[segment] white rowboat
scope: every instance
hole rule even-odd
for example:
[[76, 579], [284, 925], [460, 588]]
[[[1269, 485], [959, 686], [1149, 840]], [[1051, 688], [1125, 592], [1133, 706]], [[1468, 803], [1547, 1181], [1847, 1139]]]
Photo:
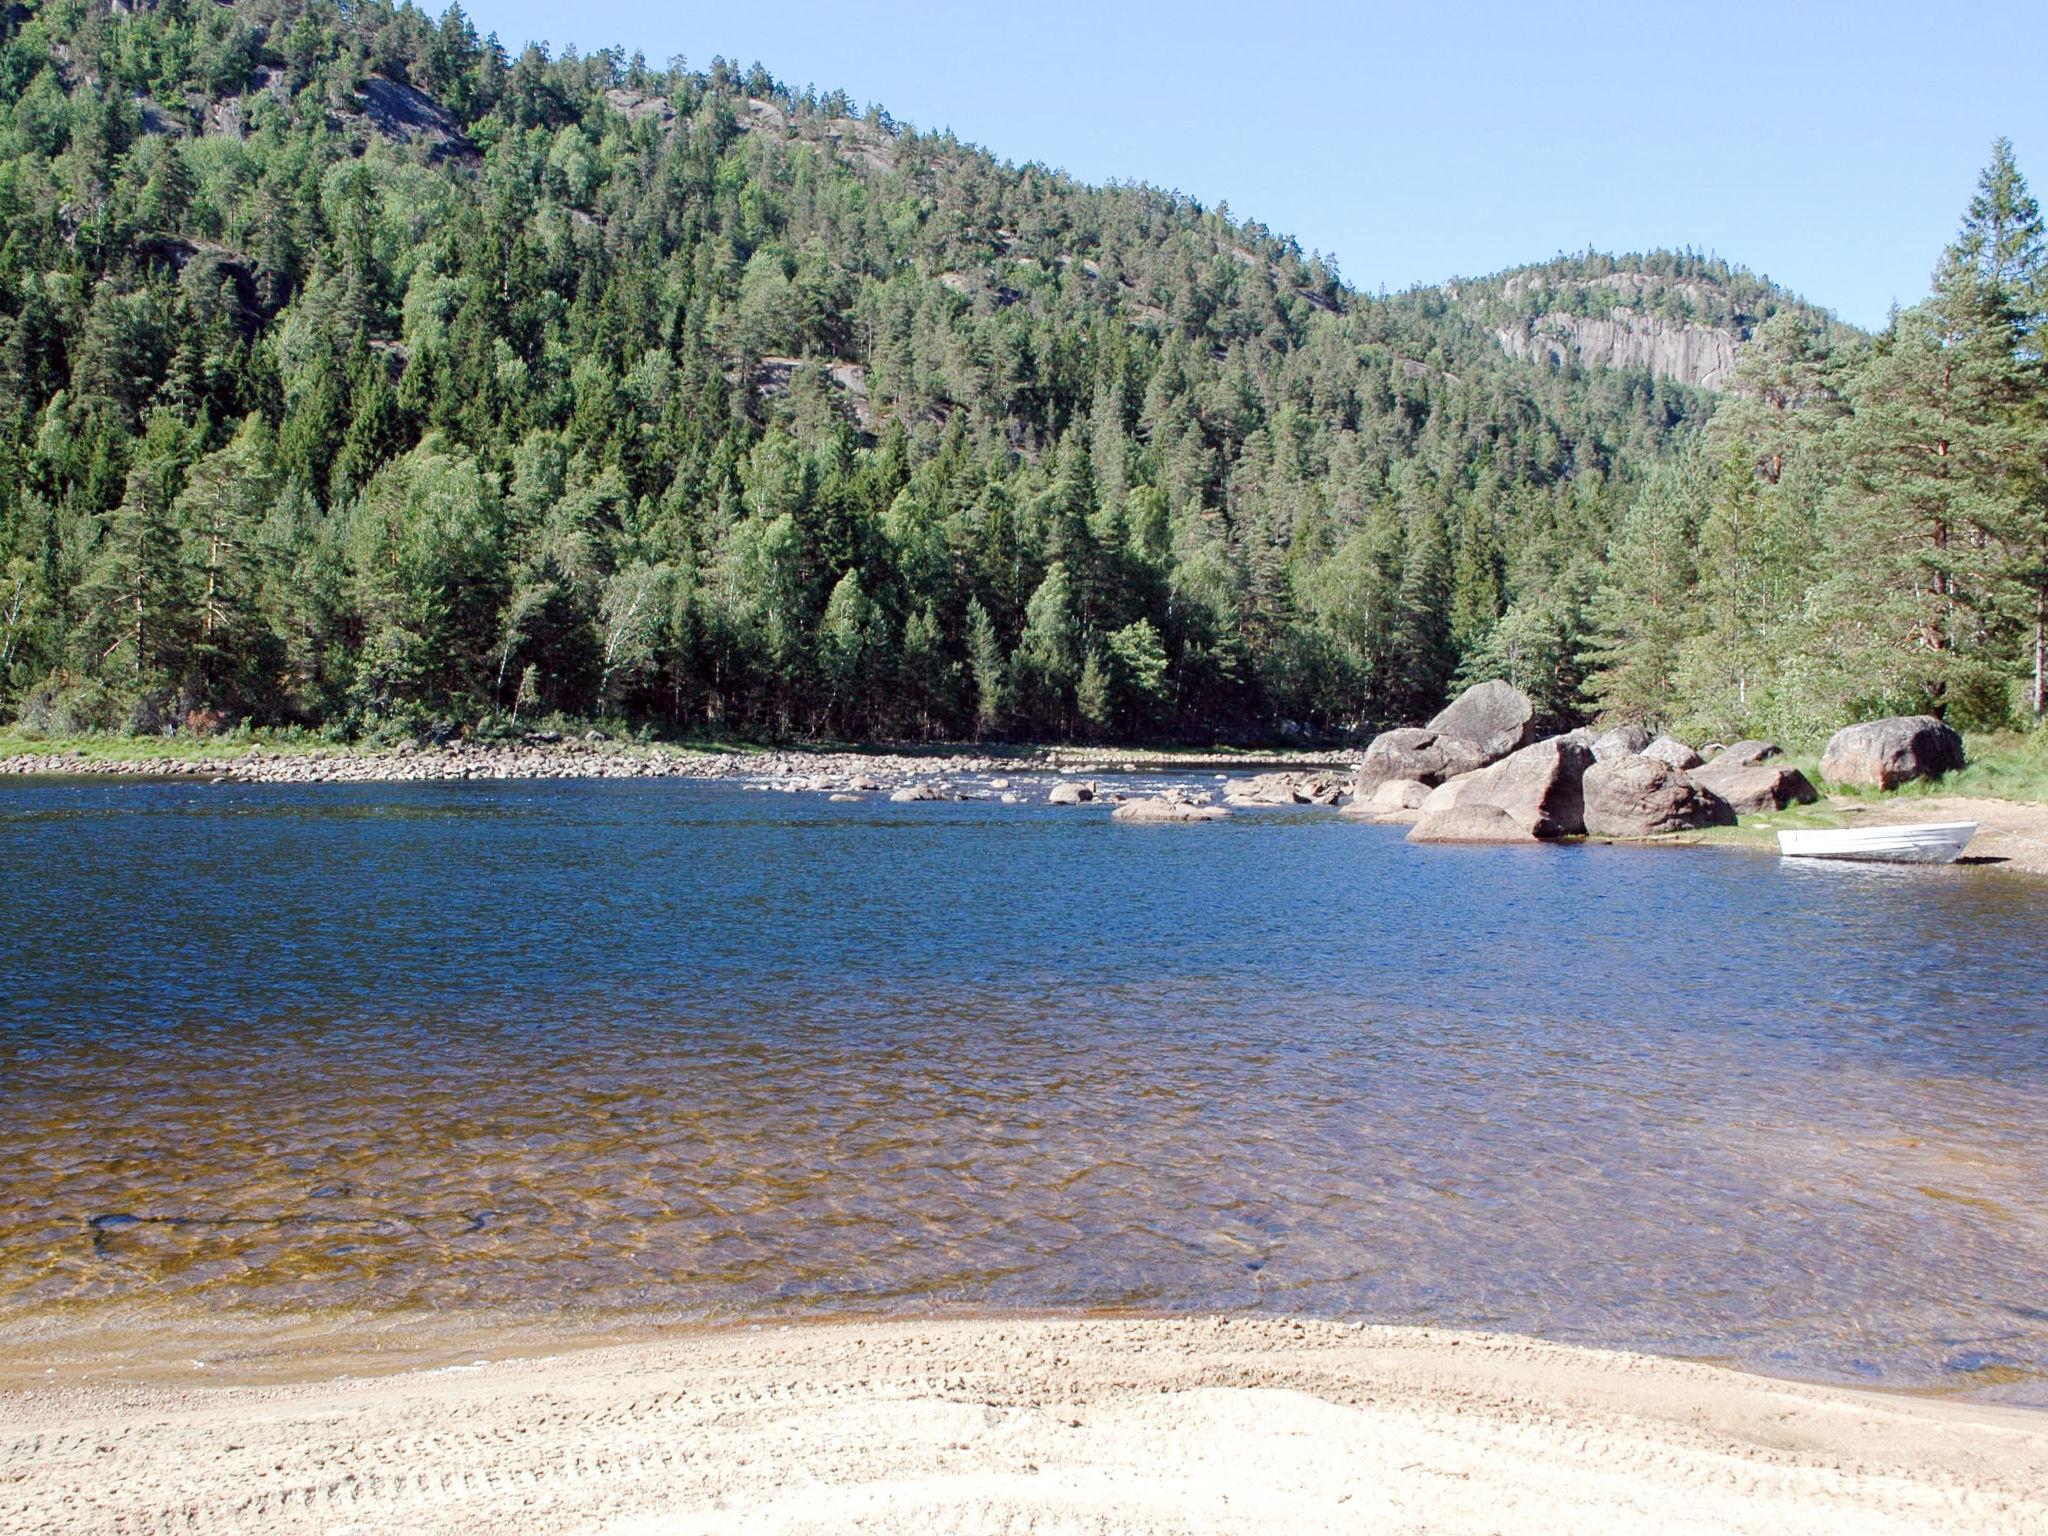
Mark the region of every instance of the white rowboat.
[[1976, 822], [1870, 826], [1844, 829], [1785, 831], [1777, 833], [1782, 857], [1930, 864], [1949, 864], [1960, 856], [1978, 827]]

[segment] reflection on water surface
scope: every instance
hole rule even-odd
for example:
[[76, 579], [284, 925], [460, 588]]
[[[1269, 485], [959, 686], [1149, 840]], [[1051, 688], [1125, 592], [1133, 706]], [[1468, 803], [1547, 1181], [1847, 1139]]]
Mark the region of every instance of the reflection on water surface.
[[1208, 827], [1114, 827], [1101, 809], [824, 803], [710, 785], [602, 783], [543, 786], [15, 785], [0, 790], [0, 1329], [198, 1304], [255, 1318], [326, 1309], [710, 1318], [1003, 1307], [1242, 1308], [1505, 1328], [1831, 1378], [1976, 1390], [2048, 1404], [2048, 1014], [2036, 995], [2043, 926], [2033, 887], [1988, 871], [1847, 871], [1677, 850], [1408, 848], [1397, 831], [1284, 812]]

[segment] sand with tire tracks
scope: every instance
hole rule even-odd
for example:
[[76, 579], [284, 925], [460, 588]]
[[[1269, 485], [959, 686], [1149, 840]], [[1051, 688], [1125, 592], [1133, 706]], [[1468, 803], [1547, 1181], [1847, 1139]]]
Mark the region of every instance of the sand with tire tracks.
[[973, 1532], [1655, 1532], [2048, 1533], [2048, 1414], [1783, 1383], [1686, 1363], [1477, 1334], [1278, 1321], [1092, 1319], [838, 1325], [733, 1330], [484, 1365], [284, 1385], [59, 1385], [0, 1396], [0, 1531], [406, 1533]]

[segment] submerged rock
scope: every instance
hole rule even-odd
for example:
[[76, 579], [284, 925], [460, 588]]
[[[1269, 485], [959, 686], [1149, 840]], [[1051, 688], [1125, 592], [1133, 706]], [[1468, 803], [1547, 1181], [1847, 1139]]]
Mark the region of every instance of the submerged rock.
[[1934, 716], [1920, 715], [1876, 720], [1845, 727], [1829, 740], [1819, 766], [1825, 780], [1889, 790], [1908, 782], [1962, 770], [1966, 762], [1963, 740], [1958, 733]]
[[1211, 804], [1200, 804], [1167, 796], [1132, 799], [1119, 804], [1112, 813], [1112, 820], [1124, 822], [1165, 823], [1193, 823], [1228, 819], [1231, 813], [1223, 807]]
[[1588, 835], [1610, 837], [1646, 837], [1734, 823], [1736, 816], [1729, 804], [1683, 771], [1662, 760], [1645, 755], [1632, 755], [1593, 764], [1584, 774], [1582, 792], [1584, 825]]

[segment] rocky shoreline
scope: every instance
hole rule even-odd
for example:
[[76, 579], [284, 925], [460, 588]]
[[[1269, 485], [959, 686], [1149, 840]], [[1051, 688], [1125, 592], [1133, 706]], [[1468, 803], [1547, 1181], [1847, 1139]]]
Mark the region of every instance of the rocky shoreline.
[[[677, 778], [737, 782], [752, 788], [856, 798], [883, 797], [908, 801], [1029, 797], [1063, 804], [1122, 803], [1128, 796], [1095, 782], [1095, 776], [1185, 775], [1206, 770], [1218, 780], [1274, 762], [1272, 754], [1126, 755], [1094, 749], [1035, 749], [1004, 752], [720, 751], [612, 741], [593, 737], [504, 743], [467, 742], [311, 752], [280, 751], [259, 745], [230, 756], [100, 758], [78, 750], [0, 756], [0, 777], [103, 777], [250, 784], [328, 784]], [[1316, 758], [1314, 767], [1238, 780], [1252, 804], [1295, 804], [1289, 785], [1298, 780], [1314, 784], [1314, 803], [1334, 805], [1350, 770]], [[1179, 804], [1207, 804], [1216, 793], [1169, 786], [1159, 796]]]
[[[537, 733], [521, 741], [408, 743], [385, 749], [290, 752], [263, 746], [215, 756], [110, 758], [73, 750], [0, 756], [0, 776], [105, 776], [231, 783], [292, 784], [677, 778], [733, 782], [753, 790], [822, 794], [835, 801], [992, 801], [1062, 806], [1109, 804], [1120, 822], [1193, 823], [1227, 819], [1233, 807], [1340, 807], [1347, 818], [1408, 825], [1416, 842], [1535, 842], [1581, 837], [1621, 840], [1661, 838], [1735, 824], [1739, 814], [1769, 813], [1818, 799], [1817, 791], [1772, 742], [1711, 743], [1703, 752], [1634, 724], [1545, 735], [1527, 695], [1497, 680], [1470, 688], [1426, 726], [1383, 731], [1356, 758], [1295, 756], [1279, 769], [1271, 753], [1130, 753], [1098, 747], [923, 751], [712, 750]], [[1888, 789], [1962, 766], [1962, 740], [1937, 719], [1908, 717], [1849, 727], [1829, 745], [1829, 777]], [[1199, 789], [1189, 779], [1206, 770], [1214, 783]]]

